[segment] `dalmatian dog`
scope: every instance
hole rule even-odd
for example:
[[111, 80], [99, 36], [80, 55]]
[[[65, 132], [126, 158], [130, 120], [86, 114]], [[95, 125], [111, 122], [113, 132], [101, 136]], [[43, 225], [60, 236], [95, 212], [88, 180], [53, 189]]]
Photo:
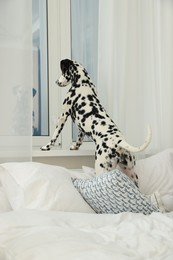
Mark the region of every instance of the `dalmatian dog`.
[[94, 141], [96, 149], [95, 152], [95, 170], [96, 174], [99, 174], [110, 171], [118, 166], [122, 171], [132, 179], [138, 187], [138, 177], [134, 170], [135, 162], [135, 158], [131, 153], [139, 152], [145, 149], [149, 144], [151, 140], [151, 130], [149, 126], [146, 141], [141, 146], [135, 147], [127, 143], [123, 135], [114, 122], [109, 116], [97, 96], [96, 89], [89, 76], [86, 70], [82, 65], [75, 61], [67, 59], [63, 59], [60, 63], [62, 74], [57, 83], [60, 87], [64, 87], [71, 83], [71, 86], [63, 103], [62, 112], [53, 135], [49, 143], [40, 149], [44, 151], [50, 150], [55, 143], [68, 117], [71, 116], [72, 120], [76, 123], [79, 129], [79, 134], [75, 145], [71, 146], [71, 150], [78, 150], [81, 145], [85, 135], [89, 136]]

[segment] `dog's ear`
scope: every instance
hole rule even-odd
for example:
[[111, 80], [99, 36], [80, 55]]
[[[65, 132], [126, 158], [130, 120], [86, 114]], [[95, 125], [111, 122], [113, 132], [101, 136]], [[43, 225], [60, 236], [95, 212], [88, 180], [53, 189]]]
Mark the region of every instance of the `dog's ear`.
[[69, 69], [70, 65], [74, 64], [73, 63], [72, 61], [68, 59], [63, 59], [65, 60], [61, 60], [60, 65], [60, 69], [61, 67], [62, 73], [63, 73]]

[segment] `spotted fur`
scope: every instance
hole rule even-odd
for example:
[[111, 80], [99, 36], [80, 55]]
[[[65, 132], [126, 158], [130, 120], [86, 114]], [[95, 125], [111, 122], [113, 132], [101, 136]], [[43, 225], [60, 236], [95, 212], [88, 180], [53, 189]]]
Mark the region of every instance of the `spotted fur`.
[[78, 150], [81, 145], [85, 135], [89, 136], [94, 141], [96, 149], [95, 152], [95, 171], [97, 175], [104, 172], [110, 171], [118, 166], [122, 171], [126, 174], [138, 185], [138, 178], [134, 171], [135, 158], [130, 152], [138, 152], [144, 150], [150, 142], [151, 138], [151, 130], [149, 127], [147, 138], [143, 145], [139, 147], [134, 147], [127, 143], [123, 135], [114, 122], [109, 116], [97, 96], [96, 89], [89, 76], [85, 68], [77, 62], [67, 59], [60, 61], [60, 64], [62, 74], [57, 83], [60, 87], [64, 87], [71, 83], [71, 86], [63, 103], [62, 112], [61, 116], [60, 116], [54, 133], [49, 143], [41, 148], [43, 150], [50, 150], [55, 143], [68, 117], [71, 116], [72, 120], [76, 123], [79, 129], [79, 134], [75, 145], [71, 146], [71, 150]]

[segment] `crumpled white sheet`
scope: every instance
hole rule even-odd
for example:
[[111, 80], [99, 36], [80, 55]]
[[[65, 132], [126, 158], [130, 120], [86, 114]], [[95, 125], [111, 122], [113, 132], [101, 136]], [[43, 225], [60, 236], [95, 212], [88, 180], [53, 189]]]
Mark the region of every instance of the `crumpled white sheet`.
[[173, 260], [173, 215], [169, 214], [168, 216], [160, 213], [154, 213], [148, 216], [142, 214], [128, 213], [123, 213], [115, 215], [102, 214], [102, 215], [82, 213], [68, 213], [53, 211], [21, 210], [0, 214], [0, 260], [91, 260], [122, 260], [131, 259], [138, 260], [142, 259], [163, 260]]

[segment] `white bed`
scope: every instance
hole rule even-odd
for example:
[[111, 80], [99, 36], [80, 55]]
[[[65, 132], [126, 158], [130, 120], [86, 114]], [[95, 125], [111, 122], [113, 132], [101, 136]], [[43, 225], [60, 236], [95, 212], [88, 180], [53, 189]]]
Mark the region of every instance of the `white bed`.
[[146, 215], [142, 213], [126, 212], [122, 212], [115, 214], [96, 214], [94, 210], [88, 205], [71, 181], [71, 177], [74, 178], [88, 180], [93, 180], [93, 171], [85, 166], [81, 172], [69, 170], [61, 167], [34, 163], [8, 163], [0, 165], [0, 260], [58, 260], [86, 260], [104, 259], [108, 260], [117, 259], [156, 259], [173, 260], [173, 148], [168, 150], [146, 159], [138, 161], [136, 169], [139, 175], [139, 184], [141, 192], [149, 195], [158, 190], [156, 201], [159, 200], [162, 211], [164, 207], [165, 213], [156, 211]]

